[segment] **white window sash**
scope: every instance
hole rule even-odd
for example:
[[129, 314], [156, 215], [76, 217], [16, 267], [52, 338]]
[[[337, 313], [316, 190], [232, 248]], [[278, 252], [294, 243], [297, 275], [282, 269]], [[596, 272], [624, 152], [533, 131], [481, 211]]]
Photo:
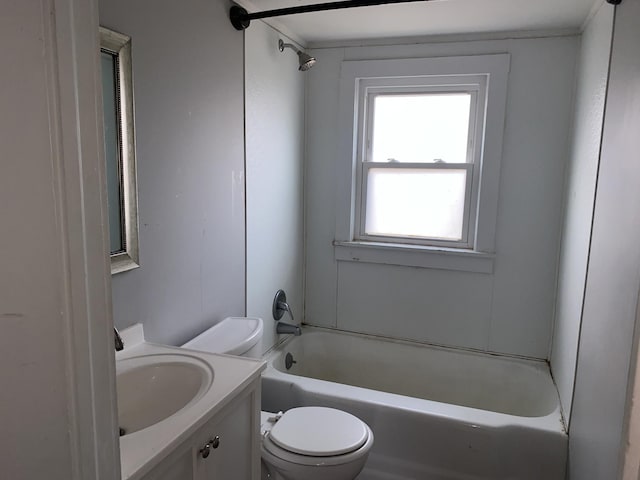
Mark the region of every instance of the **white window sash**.
[[482, 123], [482, 117], [478, 117], [479, 97], [483, 102], [485, 97], [480, 94], [481, 86], [478, 84], [468, 85], [424, 86], [419, 88], [411, 87], [404, 89], [397, 87], [375, 88], [368, 88], [365, 90], [366, 104], [366, 122], [362, 122], [363, 128], [359, 129], [364, 138], [364, 144], [362, 150], [364, 153], [364, 157], [359, 156], [363, 162], [372, 161], [372, 139], [374, 110], [373, 106], [377, 96], [388, 95], [408, 95], [431, 94], [435, 95], [440, 94], [444, 95], [451, 94], [469, 94], [471, 98], [470, 103], [467, 152], [467, 162], [472, 163], [477, 161], [475, 154], [475, 146], [479, 143], [476, 137], [478, 122]]
[[[356, 219], [358, 227], [354, 240], [387, 243], [397, 243], [419, 245], [425, 245], [460, 248], [469, 248], [474, 240], [470, 236], [470, 230], [472, 203], [472, 188], [474, 165], [470, 163], [402, 163], [362, 162], [361, 170], [362, 180], [358, 198], [359, 206], [356, 210]], [[428, 237], [413, 237], [398, 235], [372, 235], [366, 233], [366, 205], [368, 180], [368, 172], [370, 168], [395, 170], [408, 169], [437, 170], [466, 170], [466, 181], [464, 205], [462, 231], [460, 240], [446, 240]]]
[[[460, 76], [442, 76], [383, 79], [362, 79], [360, 87], [360, 108], [358, 114], [358, 133], [359, 139], [357, 152], [355, 192], [356, 196], [353, 240], [400, 243], [417, 245], [440, 246], [458, 248], [474, 248], [474, 239], [470, 232], [469, 224], [474, 224], [477, 211], [477, 202], [471, 201], [477, 195], [480, 178], [480, 168], [472, 168], [473, 164], [481, 161], [481, 147], [483, 116], [485, 96], [483, 92], [486, 80], [484, 75], [465, 76], [463, 82]], [[369, 168], [432, 168], [441, 169], [450, 168], [467, 169], [464, 208], [462, 237], [459, 241], [445, 240], [434, 238], [387, 235], [383, 236], [369, 235], [365, 232], [366, 217], [367, 180]], [[450, 94], [465, 93], [471, 95], [469, 118], [467, 153], [467, 164], [423, 163], [412, 163], [396, 162], [389, 164], [371, 161], [372, 155], [373, 107], [376, 96], [381, 95]]]

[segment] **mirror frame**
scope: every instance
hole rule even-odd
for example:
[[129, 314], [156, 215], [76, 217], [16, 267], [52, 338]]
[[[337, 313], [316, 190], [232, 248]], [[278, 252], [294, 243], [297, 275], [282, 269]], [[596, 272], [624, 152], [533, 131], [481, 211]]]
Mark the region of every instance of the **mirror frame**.
[[116, 93], [116, 98], [119, 105], [119, 116], [117, 120], [120, 138], [118, 168], [120, 184], [120, 196], [119, 207], [121, 211], [123, 238], [123, 250], [110, 254], [112, 275], [139, 267], [138, 211], [137, 198], [137, 183], [135, 149], [135, 140], [132, 73], [131, 50], [131, 38], [125, 35], [100, 26], [100, 50], [115, 56], [117, 60], [117, 67], [118, 85]]

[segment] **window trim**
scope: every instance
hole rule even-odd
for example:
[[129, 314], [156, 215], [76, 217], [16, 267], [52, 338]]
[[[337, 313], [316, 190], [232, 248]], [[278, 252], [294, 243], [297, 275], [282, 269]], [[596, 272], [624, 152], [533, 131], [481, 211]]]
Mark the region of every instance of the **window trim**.
[[[401, 264], [430, 267], [432, 262], [419, 259], [436, 253], [439, 259], [433, 268], [445, 268], [449, 257], [455, 270], [464, 270], [464, 259], [481, 257], [493, 261], [497, 215], [499, 180], [510, 55], [506, 54], [379, 60], [342, 61], [340, 78], [339, 123], [341, 134], [336, 157], [337, 188], [336, 193], [336, 228], [335, 232], [336, 260], [369, 261], [375, 263], [395, 263], [384, 259], [397, 250], [404, 259]], [[473, 173], [478, 176], [477, 191], [472, 192], [471, 198], [477, 198], [475, 221], [468, 226], [475, 239], [473, 248], [460, 248], [452, 249], [443, 247], [376, 242], [356, 239], [357, 228], [361, 219], [357, 215], [357, 202], [363, 198], [358, 190], [358, 161], [362, 138], [357, 115], [366, 108], [360, 97], [362, 85], [373, 87], [375, 82], [393, 86], [406, 81], [406, 77], [415, 78], [417, 83], [448, 75], [475, 77], [482, 76], [486, 78], [486, 98], [484, 111], [477, 110], [477, 115], [484, 115], [484, 136], [480, 144], [476, 143], [475, 155], [480, 156]], [[362, 260], [352, 251], [366, 247], [368, 260]], [[493, 266], [480, 268], [485, 272], [492, 271]], [[469, 271], [479, 271], [470, 264]], [[378, 253], [371, 255], [372, 250], [378, 249]], [[412, 255], [415, 260], [406, 260]], [[344, 253], [345, 248], [349, 250], [349, 254]]]
[[[472, 177], [467, 177], [467, 186], [465, 193], [462, 234], [460, 240], [441, 240], [434, 238], [399, 236], [380, 236], [366, 234], [366, 226], [367, 173], [371, 163], [380, 165], [380, 162], [372, 162], [373, 103], [378, 95], [444, 94], [465, 93], [471, 96], [469, 119], [467, 153], [466, 164], [477, 165], [481, 162], [481, 149], [484, 126], [484, 115], [486, 103], [486, 93], [487, 75], [436, 75], [412, 77], [380, 78], [358, 79], [357, 90], [359, 110], [356, 119], [358, 126], [358, 134], [356, 170], [355, 212], [353, 240], [407, 244], [468, 249], [473, 247], [475, 239], [474, 230], [469, 227], [475, 223], [478, 202], [472, 200], [477, 198], [480, 179], [480, 168], [471, 168]], [[443, 163], [434, 168], [431, 162], [413, 163], [418, 168], [432, 168], [445, 169]], [[450, 163], [460, 168], [466, 168], [459, 164]]]
[[334, 241], [334, 256], [337, 261], [346, 261], [415, 267], [470, 272], [489, 274], [493, 273], [495, 254], [459, 249], [452, 249], [401, 244], [349, 241], [350, 242]]

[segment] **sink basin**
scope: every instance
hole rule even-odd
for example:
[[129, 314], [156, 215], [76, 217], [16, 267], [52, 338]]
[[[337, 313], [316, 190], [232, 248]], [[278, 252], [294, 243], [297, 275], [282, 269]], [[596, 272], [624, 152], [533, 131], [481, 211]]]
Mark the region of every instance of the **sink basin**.
[[198, 358], [189, 355], [173, 354], [159, 354], [139, 356], [117, 361], [117, 389], [119, 420], [121, 435], [127, 435], [154, 425], [182, 411], [200, 399], [209, 389], [213, 382], [214, 375], [210, 366]]

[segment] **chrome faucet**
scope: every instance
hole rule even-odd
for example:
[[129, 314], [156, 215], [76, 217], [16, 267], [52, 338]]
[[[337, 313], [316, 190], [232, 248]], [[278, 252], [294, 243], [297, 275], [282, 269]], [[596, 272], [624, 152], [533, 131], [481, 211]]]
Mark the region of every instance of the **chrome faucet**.
[[286, 301], [278, 301], [276, 307], [277, 311], [282, 312], [282, 313], [281, 317], [286, 311], [288, 313], [290, 317], [292, 322], [295, 322], [292, 311], [289, 305]]
[[272, 309], [273, 318], [277, 321], [276, 328], [276, 334], [291, 334], [298, 336], [302, 334], [302, 330], [299, 326], [278, 321], [284, 316], [286, 311], [289, 315], [293, 323], [295, 320], [292, 311], [287, 301], [285, 292], [282, 290], [278, 290], [274, 298]]
[[118, 351], [122, 351], [124, 348], [124, 343], [116, 327], [114, 325], [114, 330], [115, 350]]

